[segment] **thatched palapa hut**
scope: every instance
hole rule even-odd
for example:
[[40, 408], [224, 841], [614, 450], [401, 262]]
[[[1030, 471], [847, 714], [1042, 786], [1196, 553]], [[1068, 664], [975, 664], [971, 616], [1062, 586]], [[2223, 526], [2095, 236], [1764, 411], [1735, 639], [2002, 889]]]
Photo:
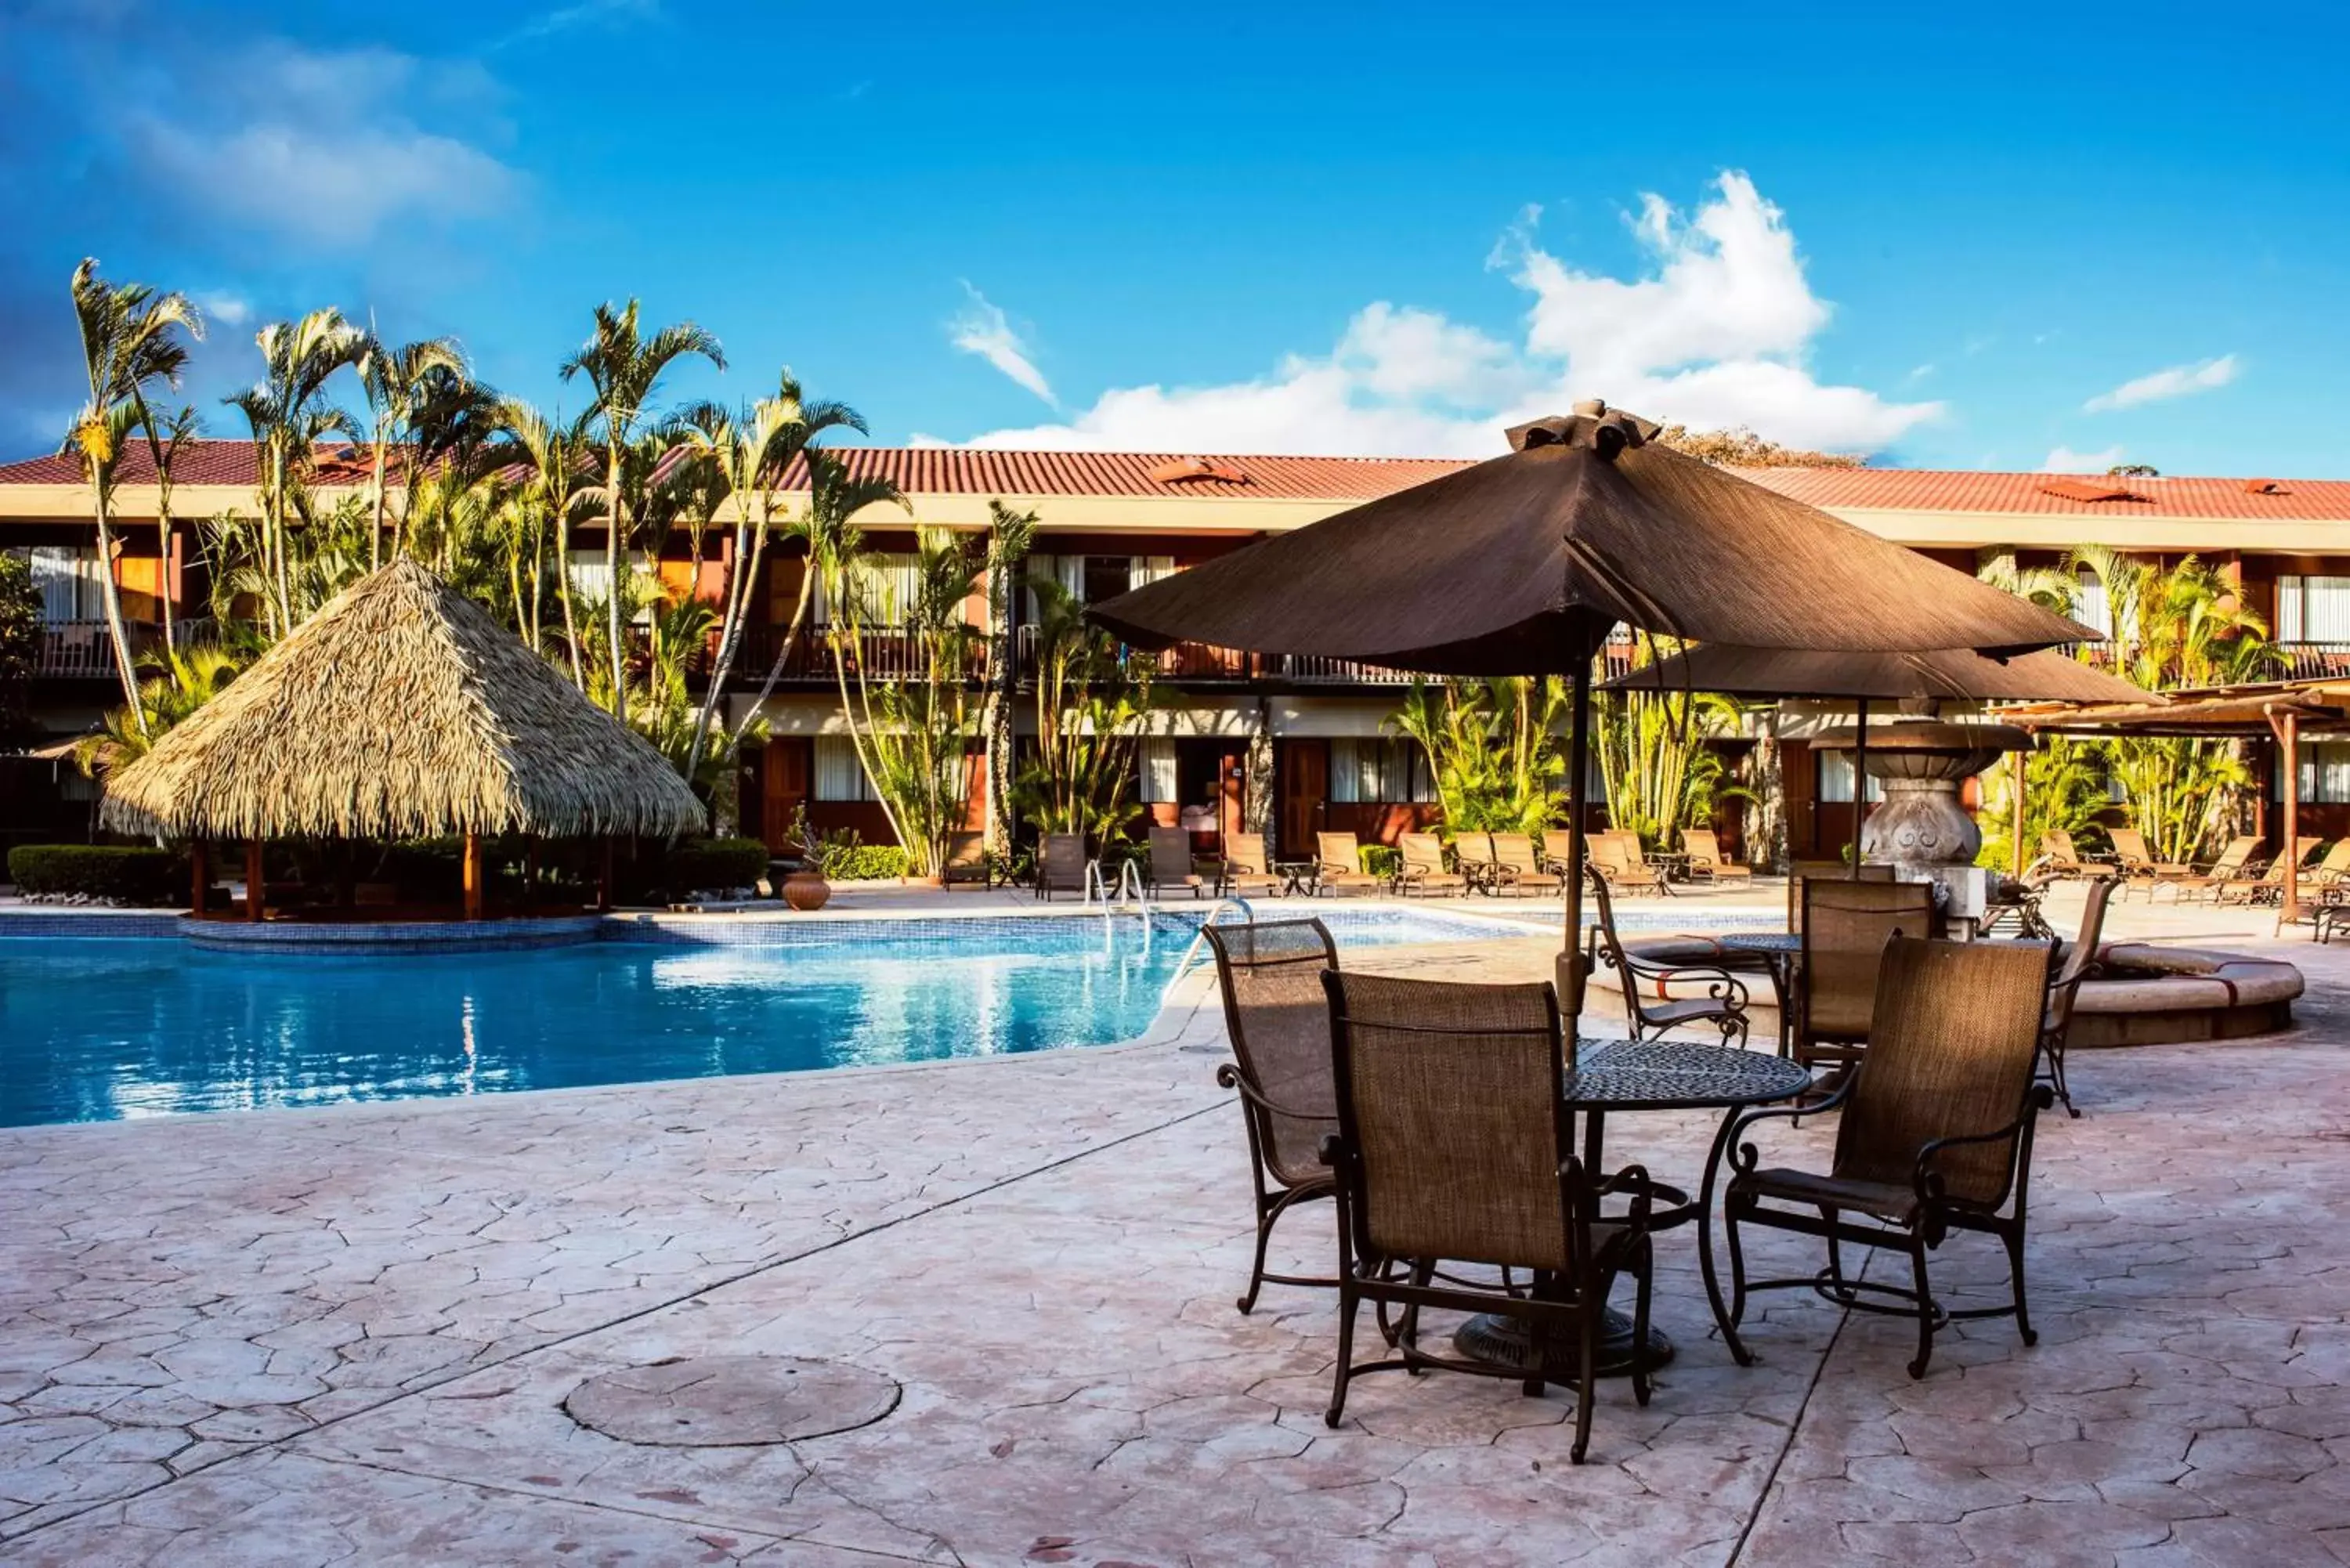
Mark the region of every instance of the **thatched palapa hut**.
[[263, 918], [261, 844], [275, 837], [390, 839], [463, 835], [466, 919], [483, 916], [482, 836], [510, 833], [564, 837], [672, 835], [702, 828], [705, 813], [691, 791], [650, 743], [596, 707], [549, 665], [481, 608], [412, 561], [400, 560], [354, 583], [244, 672], [221, 694], [109, 781], [101, 820], [117, 831], [204, 840], [243, 838], [248, 842], [248, 919]]

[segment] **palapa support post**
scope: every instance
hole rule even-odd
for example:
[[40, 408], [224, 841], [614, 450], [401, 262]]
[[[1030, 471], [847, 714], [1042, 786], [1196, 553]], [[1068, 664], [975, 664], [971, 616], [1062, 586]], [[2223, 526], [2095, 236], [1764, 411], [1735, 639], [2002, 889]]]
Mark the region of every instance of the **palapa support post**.
[[484, 918], [484, 848], [480, 834], [469, 831], [463, 837], [463, 915], [467, 921], [476, 921]]
[[535, 833], [527, 836], [525, 872], [524, 914], [527, 915], [535, 911], [537, 903], [540, 871], [540, 840]]
[[2279, 928], [2297, 921], [2301, 915], [2298, 841], [2299, 774], [2298, 770], [2298, 712], [2292, 708], [2269, 705], [2264, 711], [2282, 749], [2282, 846], [2280, 851], [2283, 866], [2280, 894]]
[[1853, 816], [1848, 877], [1856, 881], [1859, 878], [1862, 857], [1862, 835], [1866, 811], [1867, 776], [1866, 773], [1868, 699], [1857, 700], [1853, 790]]
[[1572, 676], [1572, 691], [1568, 794], [1571, 828], [1564, 902], [1563, 945], [1555, 965], [1555, 979], [1563, 1012], [1563, 1037], [1569, 1067], [1575, 1064], [1585, 988], [1580, 918], [1586, 858], [1584, 809], [1585, 780], [1589, 763], [1589, 726], [1591, 704], [1591, 660], [1587, 656], [1577, 664]]
[[608, 835], [600, 839], [600, 856], [597, 891], [597, 909], [599, 913], [608, 913], [613, 909], [614, 868], [614, 849], [612, 838]]
[[250, 922], [259, 922], [265, 918], [265, 878], [263, 839], [255, 837], [247, 840], [245, 918]]
[[191, 911], [194, 917], [201, 918], [206, 915], [210, 881], [206, 842], [199, 836], [191, 844], [191, 868], [192, 872]]
[[2027, 752], [2019, 751], [2011, 754], [2012, 776], [2011, 873], [2015, 878], [2022, 879], [2027, 863], [2024, 842], [2027, 817], [2026, 793], [2028, 776]]

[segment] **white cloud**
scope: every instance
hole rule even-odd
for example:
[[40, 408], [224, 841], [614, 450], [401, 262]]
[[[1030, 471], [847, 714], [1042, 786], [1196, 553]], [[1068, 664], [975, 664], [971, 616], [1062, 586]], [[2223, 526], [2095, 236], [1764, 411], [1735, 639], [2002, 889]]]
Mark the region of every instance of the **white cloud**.
[[2109, 391], [2089, 399], [2083, 407], [2089, 412], [2116, 410], [2224, 387], [2235, 379], [2240, 367], [2233, 353], [2198, 363], [2169, 367], [2126, 382]]
[[216, 290], [197, 293], [192, 296], [208, 324], [234, 327], [239, 327], [252, 319], [254, 312], [250, 301], [226, 291]]
[[950, 326], [950, 339], [954, 348], [983, 358], [1000, 372], [1056, 410], [1059, 406], [1045, 378], [1034, 362], [1027, 345], [1010, 326], [1003, 311], [991, 303], [967, 281], [963, 286], [969, 297], [967, 307]]
[[144, 168], [157, 182], [208, 218], [227, 218], [327, 248], [354, 248], [369, 243], [396, 217], [436, 223], [491, 213], [513, 198], [518, 180], [502, 162], [466, 140], [420, 126], [411, 113], [429, 109], [436, 124], [449, 121], [463, 99], [481, 91], [478, 74], [379, 48], [320, 53], [274, 42], [251, 48], [220, 64], [218, 97], [132, 117], [129, 130]]
[[660, 13], [660, 0], [580, 0], [577, 3], [558, 6], [526, 22], [490, 47], [497, 48], [586, 26], [596, 26], [655, 18]]
[[[1774, 441], [1832, 450], [1877, 450], [1943, 410], [1941, 402], [1892, 402], [1862, 387], [1822, 384], [1805, 365], [1810, 344], [1829, 320], [1830, 306], [1812, 293], [1785, 218], [1742, 173], [1727, 172], [1687, 220], [1660, 197], [1648, 194], [1628, 223], [1650, 265], [1630, 281], [1581, 271], [1538, 246], [1538, 210], [1528, 208], [1488, 258], [1530, 296], [1522, 341], [1507, 342], [1436, 312], [1377, 301], [1357, 312], [1326, 356], [1287, 356], [1266, 376], [1231, 384], [1171, 389], [1157, 384], [1112, 389], [1062, 423], [983, 433], [969, 444], [990, 447], [1484, 456], [1500, 452], [1503, 427], [1593, 396], [1658, 420], [1705, 428], [1748, 427]], [[986, 354], [1016, 380], [1023, 378], [979, 344], [958, 335], [957, 347]]]
[[2063, 444], [2051, 451], [2042, 466], [2041, 472], [2053, 473], [2103, 474], [2124, 461], [2124, 448], [2118, 444], [2095, 452], [2079, 452]]

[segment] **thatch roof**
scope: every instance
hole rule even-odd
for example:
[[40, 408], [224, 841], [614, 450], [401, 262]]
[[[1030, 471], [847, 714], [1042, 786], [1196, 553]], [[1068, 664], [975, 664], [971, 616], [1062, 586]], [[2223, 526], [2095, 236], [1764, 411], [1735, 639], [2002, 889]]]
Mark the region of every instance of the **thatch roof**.
[[109, 780], [102, 820], [118, 831], [225, 838], [322, 836], [390, 838], [525, 831], [547, 836], [665, 835], [702, 828], [705, 814], [691, 792], [651, 744], [606, 714], [487, 613], [411, 561], [399, 561], [353, 584], [237, 678], [224, 691]]
[[1706, 644], [1666, 657], [1603, 683], [1602, 690], [1666, 691], [1690, 690], [1742, 697], [1965, 701], [2027, 700], [2084, 703], [2160, 702], [2161, 698], [2056, 650], [2024, 653], [2002, 662], [1964, 649], [1921, 652], [1877, 653], [1744, 648], [1727, 644]]

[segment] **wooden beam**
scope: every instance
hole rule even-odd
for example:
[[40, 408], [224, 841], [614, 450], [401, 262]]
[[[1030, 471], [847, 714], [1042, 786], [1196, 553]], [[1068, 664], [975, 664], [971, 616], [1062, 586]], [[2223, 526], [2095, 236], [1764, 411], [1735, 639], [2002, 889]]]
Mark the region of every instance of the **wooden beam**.
[[2027, 863], [2024, 840], [2027, 817], [2026, 803], [2027, 764], [2028, 753], [2021, 750], [2011, 753], [2012, 779], [2011, 874], [2020, 881]]
[[265, 874], [263, 840], [256, 837], [247, 840], [246, 859], [246, 919], [251, 922], [260, 922], [265, 917]]
[[210, 882], [206, 841], [200, 837], [191, 844], [192, 892], [191, 913], [199, 919], [206, 913]]
[[473, 921], [484, 919], [484, 846], [479, 834], [469, 832], [463, 836], [463, 911], [465, 920]]
[[2280, 704], [2268, 716], [2282, 748], [2282, 799], [2283, 869], [2279, 913], [2279, 928], [2300, 919], [2298, 854], [2298, 733], [2300, 714], [2296, 709]]

